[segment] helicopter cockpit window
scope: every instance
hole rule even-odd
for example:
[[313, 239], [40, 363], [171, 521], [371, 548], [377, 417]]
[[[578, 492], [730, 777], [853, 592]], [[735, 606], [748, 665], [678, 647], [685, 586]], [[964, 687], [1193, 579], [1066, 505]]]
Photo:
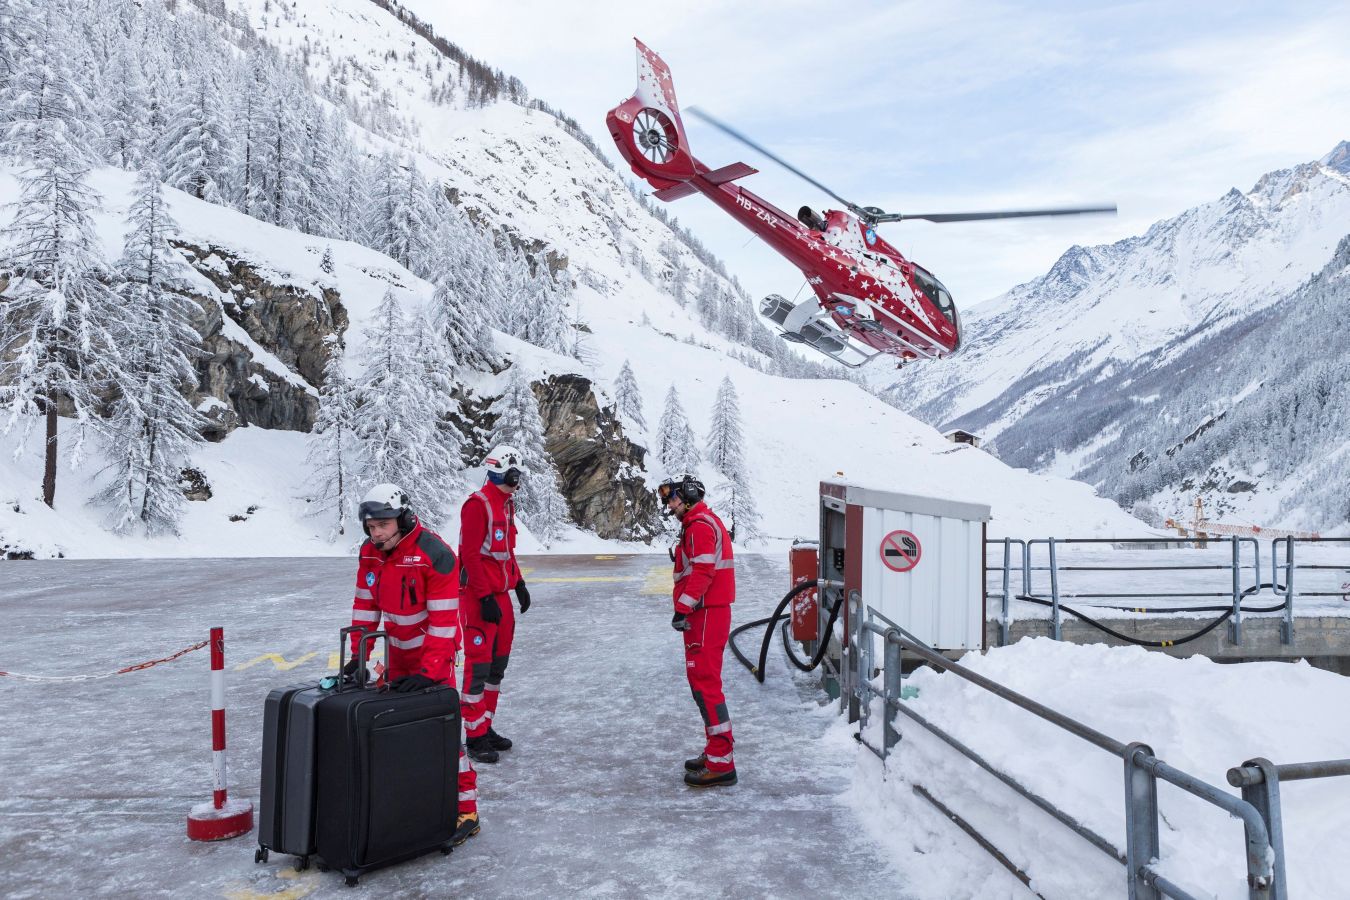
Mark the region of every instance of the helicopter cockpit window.
[[913, 269], [914, 280], [928, 298], [943, 314], [952, 324], [956, 324], [955, 319], [954, 305], [949, 291], [930, 273], [916, 265]]

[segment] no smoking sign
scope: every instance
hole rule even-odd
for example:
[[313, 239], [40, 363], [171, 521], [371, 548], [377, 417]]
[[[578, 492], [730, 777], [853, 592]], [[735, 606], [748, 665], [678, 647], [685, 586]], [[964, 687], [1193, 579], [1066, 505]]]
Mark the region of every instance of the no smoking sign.
[[883, 564], [892, 571], [903, 573], [912, 570], [918, 563], [922, 553], [921, 545], [917, 537], [911, 531], [898, 530], [889, 533], [881, 541], [880, 554]]

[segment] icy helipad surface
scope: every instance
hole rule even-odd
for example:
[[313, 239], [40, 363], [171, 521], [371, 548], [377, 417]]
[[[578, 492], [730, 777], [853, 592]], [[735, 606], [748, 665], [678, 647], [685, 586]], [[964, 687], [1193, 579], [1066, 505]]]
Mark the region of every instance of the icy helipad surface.
[[[448, 858], [435, 855], [367, 875], [354, 891], [332, 873], [294, 872], [289, 856], [254, 865], [255, 836], [209, 845], [189, 843], [184, 834], [187, 809], [211, 796], [208, 661], [205, 650], [145, 671], [80, 683], [31, 683], [0, 677], [0, 857], [5, 860], [4, 896], [384, 897], [903, 896], [899, 878], [845, 803], [855, 756], [820, 738], [834, 718], [786, 676], [780, 652], [773, 653], [768, 683], [757, 685], [728, 653], [725, 675], [741, 780], [735, 788], [695, 791], [682, 785], [682, 760], [701, 749], [701, 724], [686, 687], [679, 638], [669, 629], [669, 563], [662, 557], [539, 557], [525, 562], [535, 604], [520, 622], [497, 721], [501, 732], [518, 742], [499, 765], [479, 767], [483, 832]], [[57, 675], [103, 672], [164, 655], [203, 639], [211, 625], [225, 626], [231, 796], [258, 799], [262, 699], [271, 687], [323, 675], [348, 614], [355, 561], [346, 559], [21, 562], [4, 565], [7, 623], [0, 639], [0, 670]], [[740, 597], [734, 610], [737, 623], [766, 615], [785, 590], [786, 567], [771, 557], [739, 559]]]

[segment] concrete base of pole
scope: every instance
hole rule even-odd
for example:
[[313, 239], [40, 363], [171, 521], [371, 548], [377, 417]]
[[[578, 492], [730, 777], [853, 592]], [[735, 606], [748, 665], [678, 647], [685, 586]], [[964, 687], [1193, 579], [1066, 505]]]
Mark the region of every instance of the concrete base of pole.
[[216, 809], [212, 800], [192, 806], [187, 819], [187, 835], [191, 840], [202, 841], [212, 841], [228, 839], [249, 833], [253, 828], [253, 805], [247, 800], [227, 799], [222, 808]]

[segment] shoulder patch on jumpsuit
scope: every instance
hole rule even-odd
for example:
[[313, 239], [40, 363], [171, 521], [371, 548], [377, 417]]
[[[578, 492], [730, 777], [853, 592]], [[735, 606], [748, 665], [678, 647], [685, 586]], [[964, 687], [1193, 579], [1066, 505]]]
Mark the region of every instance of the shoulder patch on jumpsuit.
[[456, 563], [456, 558], [452, 550], [440, 538], [428, 531], [423, 531], [418, 540], [418, 547], [425, 552], [430, 559], [433, 567], [438, 573], [449, 574], [453, 571]]

